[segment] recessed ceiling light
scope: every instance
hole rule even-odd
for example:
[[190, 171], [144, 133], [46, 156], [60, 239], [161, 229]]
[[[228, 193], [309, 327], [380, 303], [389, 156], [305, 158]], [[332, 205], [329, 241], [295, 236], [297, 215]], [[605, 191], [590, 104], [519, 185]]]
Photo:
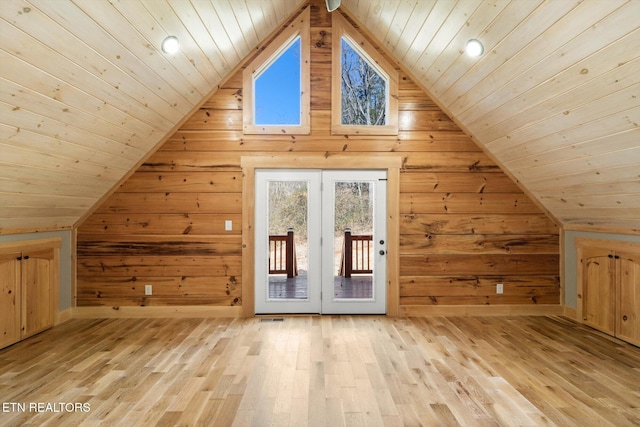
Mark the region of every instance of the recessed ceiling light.
[[179, 48], [179, 42], [176, 36], [168, 36], [163, 40], [162, 45], [162, 50], [163, 52], [168, 54], [172, 54], [177, 52]]
[[475, 39], [472, 39], [467, 42], [465, 49], [466, 53], [470, 56], [474, 57], [478, 57], [482, 55], [484, 51], [484, 49], [483, 45], [479, 40]]

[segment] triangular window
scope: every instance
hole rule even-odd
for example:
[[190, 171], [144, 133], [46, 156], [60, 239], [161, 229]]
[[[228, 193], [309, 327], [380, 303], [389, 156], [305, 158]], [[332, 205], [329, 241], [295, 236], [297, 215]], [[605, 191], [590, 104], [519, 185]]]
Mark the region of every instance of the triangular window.
[[397, 71], [339, 14], [332, 15], [334, 42], [332, 48], [333, 52], [332, 87], [332, 132], [340, 134], [397, 134], [398, 129], [397, 110]]
[[310, 130], [310, 98], [309, 94], [310, 78], [309, 53], [309, 8], [297, 18], [262, 52], [255, 58], [243, 74], [244, 96], [243, 100], [244, 132], [252, 134], [308, 134]]
[[381, 126], [387, 124], [388, 112], [388, 77], [376, 67], [360, 51], [348, 37], [343, 36], [341, 42], [341, 125], [370, 125]]
[[254, 76], [254, 109], [256, 125], [287, 125], [300, 126], [301, 116], [301, 103], [300, 95], [301, 91], [300, 68], [300, 37], [296, 36], [275, 59]]

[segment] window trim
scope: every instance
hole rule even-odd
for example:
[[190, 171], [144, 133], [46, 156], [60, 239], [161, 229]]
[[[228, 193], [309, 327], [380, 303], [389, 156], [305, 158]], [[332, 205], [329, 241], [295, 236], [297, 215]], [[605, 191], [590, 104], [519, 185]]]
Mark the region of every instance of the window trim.
[[[248, 134], [310, 134], [310, 11], [307, 7], [301, 14], [292, 21], [273, 41], [269, 43], [263, 51], [255, 57], [243, 72], [243, 133]], [[300, 54], [301, 58], [300, 81], [301, 94], [300, 103], [300, 125], [276, 125], [255, 124], [255, 94], [254, 90], [255, 76], [261, 74], [265, 68], [275, 61], [275, 57], [283, 53], [283, 49], [289, 46], [293, 39], [300, 36]]]
[[[390, 63], [340, 14], [332, 14], [332, 52], [331, 127], [332, 134], [387, 135], [398, 135], [398, 70]], [[372, 67], [384, 73], [388, 79], [387, 125], [342, 125], [342, 59], [342, 39], [344, 35], [347, 39], [349, 44], [371, 63]]]

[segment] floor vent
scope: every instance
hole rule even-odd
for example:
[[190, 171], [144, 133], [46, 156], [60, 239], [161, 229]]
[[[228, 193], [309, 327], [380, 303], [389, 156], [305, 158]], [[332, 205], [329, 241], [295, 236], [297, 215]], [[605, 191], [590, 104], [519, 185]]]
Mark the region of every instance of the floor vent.
[[284, 320], [284, 318], [262, 318], [261, 317], [260, 322], [283, 322]]

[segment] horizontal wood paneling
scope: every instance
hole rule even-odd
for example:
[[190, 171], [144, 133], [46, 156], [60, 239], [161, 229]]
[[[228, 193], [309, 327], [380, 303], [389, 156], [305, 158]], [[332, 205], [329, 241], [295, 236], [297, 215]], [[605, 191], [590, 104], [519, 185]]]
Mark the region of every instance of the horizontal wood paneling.
[[217, 276], [240, 276], [241, 262], [241, 256], [219, 256], [215, 257], [197, 256], [166, 256], [142, 255], [140, 256], [118, 257], [114, 256], [108, 257], [84, 256], [79, 258], [79, 277], [106, 276], [134, 276], [139, 275], [147, 277], [190, 276], [198, 277]]
[[140, 167], [139, 171], [207, 171], [211, 172], [216, 171], [237, 171], [240, 165], [240, 158], [243, 152], [234, 152], [228, 153], [215, 151], [213, 148], [208, 151], [185, 152], [178, 156], [174, 152], [158, 151], [146, 162]]
[[558, 253], [558, 234], [548, 235], [519, 235], [515, 234], [501, 235], [482, 235], [478, 234], [468, 235], [436, 235], [426, 234], [424, 235], [402, 235], [400, 241], [401, 254], [421, 252], [454, 254], [478, 253], [511, 254]]
[[481, 194], [456, 192], [458, 193], [435, 194], [431, 193], [405, 193], [401, 201], [401, 211], [407, 213], [515, 213], [540, 213], [539, 208], [529, 199], [521, 193], [485, 193]]
[[79, 307], [111, 307], [118, 310], [122, 307], [129, 307], [133, 306], [140, 307], [159, 307], [184, 306], [186, 303], [188, 307], [206, 306], [231, 307], [235, 306], [239, 301], [239, 297], [229, 296], [223, 296], [219, 297], [211, 296], [192, 298], [183, 295], [172, 297], [157, 295], [153, 297], [143, 296], [137, 297], [132, 296], [122, 297], [100, 298], [96, 299], [92, 295], [91, 299], [83, 300], [78, 296]]
[[460, 131], [455, 132], [447, 131], [399, 131], [398, 135], [388, 136], [378, 136], [374, 139], [365, 135], [344, 135], [340, 138], [334, 138], [327, 135], [328, 129], [321, 129], [308, 135], [258, 135], [244, 134], [238, 130], [234, 131], [220, 130], [192, 131], [179, 130], [169, 138], [162, 148], [163, 151], [181, 150], [198, 151], [205, 151], [210, 150], [212, 145], [224, 143], [226, 148], [238, 151], [261, 151], [267, 142], [270, 148], [275, 148], [279, 151], [319, 151], [323, 148], [328, 151], [391, 151], [395, 152], [450, 151], [480, 152], [481, 150], [467, 135]]
[[469, 193], [520, 193], [519, 189], [506, 175], [492, 173], [482, 174], [478, 173], [474, 174], [468, 173], [406, 173], [403, 177], [400, 190], [404, 193], [417, 193], [421, 192], [446, 193], [460, 192]]
[[427, 279], [416, 276], [403, 276], [400, 285], [402, 291], [415, 297], [429, 297], [433, 295], [460, 296], [495, 296], [495, 289], [496, 283], [508, 282], [514, 285], [505, 290], [507, 295], [523, 295], [531, 292], [533, 287], [544, 289], [543, 292], [557, 292], [559, 285], [558, 276], [545, 276], [541, 275], [535, 277], [502, 275], [504, 276], [433, 276]]
[[98, 283], [93, 283], [90, 278], [83, 278], [82, 281], [86, 284], [86, 288], [85, 292], [91, 292], [91, 286], [104, 286], [101, 291], [94, 291], [99, 293], [103, 296], [110, 294], [121, 296], [128, 296], [130, 290], [138, 290], [143, 293], [139, 296], [144, 296], [144, 281], [150, 281], [154, 283], [154, 294], [174, 297], [181, 296], [190, 296], [207, 295], [211, 294], [211, 290], [214, 289], [228, 295], [233, 291], [239, 291], [238, 281], [235, 277], [215, 276], [192, 278], [156, 277], [146, 276], [143, 281], [138, 277], [133, 277], [129, 276], [121, 277], [107, 277]]
[[401, 276], [427, 276], [449, 274], [453, 272], [464, 275], [472, 274], [487, 275], [505, 274], [510, 275], [518, 274], [527, 275], [534, 275], [538, 274], [545, 275], [553, 274], [558, 272], [559, 255], [524, 254], [512, 255], [488, 254], [430, 254], [424, 255], [401, 255], [400, 264]]
[[420, 169], [424, 171], [461, 172], [500, 172], [500, 168], [483, 153], [479, 152], [466, 152], [454, 150], [448, 152], [424, 153], [418, 152], [407, 155], [404, 165], [405, 170]]
[[111, 236], [118, 235], [143, 235], [147, 234], [158, 235], [162, 234], [175, 235], [212, 235], [216, 232], [224, 229], [225, 220], [232, 220], [233, 230], [227, 234], [240, 234], [241, 228], [241, 214], [235, 214], [169, 214], [162, 214], [158, 213], [148, 214], [132, 214], [126, 213], [104, 214], [96, 213], [88, 218], [79, 231], [78, 235], [107, 233]]
[[477, 234], [557, 234], [558, 228], [543, 214], [493, 214], [478, 215], [443, 213], [439, 214], [404, 214], [401, 219], [401, 235], [416, 234], [437, 234], [450, 235], [455, 234], [468, 235]]
[[[144, 306], [149, 305], [216, 305], [233, 306], [239, 303], [241, 296], [241, 283], [233, 276], [170, 277], [136, 276], [129, 276], [125, 277], [106, 277], [98, 280], [82, 277], [78, 279], [79, 289], [77, 297], [79, 306], [121, 306], [136, 305]], [[145, 284], [153, 284], [153, 296], [151, 297], [145, 295]]]
[[162, 235], [157, 235], [141, 237], [137, 237], [136, 240], [128, 241], [122, 236], [111, 236], [83, 234], [81, 242], [79, 242], [77, 250], [79, 256], [89, 255], [114, 256], [129, 256], [149, 254], [156, 256], [215, 256], [240, 255], [240, 236], [174, 236], [170, 239]]
[[[402, 72], [399, 84], [400, 134], [385, 136], [330, 135], [331, 19], [322, 1], [313, 2], [311, 56], [312, 121], [310, 135], [242, 135], [241, 80], [239, 71], [118, 189], [78, 230], [78, 304], [87, 306], [166, 305], [240, 305], [242, 235], [240, 217], [243, 202], [240, 160], [242, 155], [269, 155], [277, 159], [278, 153], [320, 153], [356, 163], [360, 154], [400, 152], [404, 162], [400, 177], [400, 282], [392, 285], [398, 287], [401, 305], [466, 304], [556, 304], [560, 303], [558, 229], [473, 141], [450, 120], [412, 79]], [[154, 295], [144, 296], [144, 284], [154, 284]], [[494, 289], [496, 283], [504, 283], [505, 293], [497, 296]], [[233, 220], [234, 230], [224, 231], [224, 220]]]
[[200, 172], [164, 174], [140, 172], [132, 177], [124, 183], [120, 190], [124, 192], [136, 193], [153, 192], [164, 192], [176, 190], [186, 191], [198, 193], [227, 193], [240, 191], [241, 187], [241, 174], [238, 172], [220, 173], [216, 175], [216, 180], [214, 181], [208, 172]]
[[401, 297], [400, 301], [401, 305], [412, 306], [431, 306], [435, 305], [442, 306], [448, 306], [462, 305], [466, 306], [481, 305], [525, 305], [529, 304], [552, 305], [557, 304], [558, 295], [556, 290], [553, 295], [543, 295], [529, 296], [525, 295], [519, 296], [509, 295], [507, 296], [503, 295], [477, 296], [457, 296], [451, 297], [443, 296], [423, 298], [417, 297]]
[[97, 212], [102, 213], [141, 213], [150, 212], [162, 214], [191, 213], [241, 213], [241, 196], [236, 193], [187, 193], [143, 193], [130, 193], [118, 192], [108, 199]]

